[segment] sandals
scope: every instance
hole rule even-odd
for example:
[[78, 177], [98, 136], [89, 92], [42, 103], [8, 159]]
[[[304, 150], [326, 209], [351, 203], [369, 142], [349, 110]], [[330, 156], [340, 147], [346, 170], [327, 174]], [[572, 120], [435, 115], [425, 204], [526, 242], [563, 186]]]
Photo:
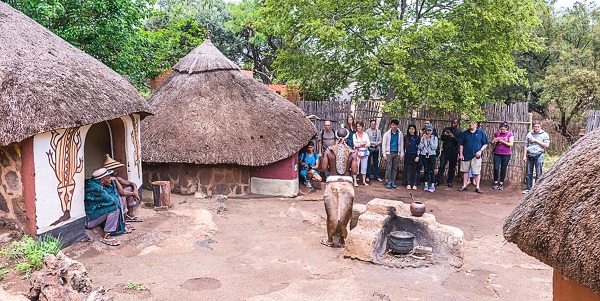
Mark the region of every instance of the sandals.
[[141, 217], [135, 216], [131, 216], [127, 214], [125, 216], [125, 222], [143, 222], [143, 219]]
[[329, 242], [327, 238], [325, 238], [321, 240], [320, 243], [325, 246], [333, 248], [334, 247], [333, 242]]
[[121, 243], [113, 237], [110, 236], [110, 234], [107, 234], [106, 236], [98, 238], [100, 242], [109, 246], [119, 246]]

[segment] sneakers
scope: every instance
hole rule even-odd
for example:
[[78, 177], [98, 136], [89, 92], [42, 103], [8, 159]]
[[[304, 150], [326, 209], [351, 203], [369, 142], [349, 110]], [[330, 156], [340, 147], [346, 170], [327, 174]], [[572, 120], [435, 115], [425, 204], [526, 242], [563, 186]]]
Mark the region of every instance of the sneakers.
[[417, 190], [417, 186], [415, 185], [413, 185], [412, 188], [413, 190]]
[[493, 182], [492, 189], [496, 190], [499, 189], [499, 183], [495, 182], [494, 184]]
[[396, 184], [393, 182], [390, 183], [391, 188], [397, 188]]
[[424, 191], [429, 191], [429, 187], [427, 183], [425, 183], [424, 187]]
[[432, 185], [430, 186], [428, 191], [430, 192], [434, 192], [435, 190], [435, 185]]
[[451, 182], [447, 182], [447, 186], [451, 188], [452, 186], [453, 188], [453, 183]]
[[309, 181], [305, 181], [305, 183], [304, 183], [307, 188], [313, 188], [312, 183]]
[[499, 190], [503, 190], [503, 183], [499, 183], [497, 190], [498, 189]]
[[408, 185], [406, 186], [407, 190], [411, 190], [411, 187], [412, 186]]
[[391, 183], [386, 183], [385, 187], [387, 188], [385, 189], [392, 189]]
[[530, 192], [530, 189], [526, 189], [521, 193], [526, 194]]

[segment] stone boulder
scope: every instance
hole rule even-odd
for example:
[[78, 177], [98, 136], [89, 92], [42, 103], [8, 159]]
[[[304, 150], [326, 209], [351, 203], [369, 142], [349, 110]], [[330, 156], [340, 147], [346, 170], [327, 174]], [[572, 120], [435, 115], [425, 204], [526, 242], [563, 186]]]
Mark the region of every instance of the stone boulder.
[[[433, 214], [426, 213], [420, 217], [411, 216], [410, 205], [399, 201], [380, 199], [372, 199], [366, 206], [366, 211], [358, 216], [357, 224], [348, 234], [344, 256], [374, 263], [400, 267], [409, 266], [419, 266], [413, 262], [405, 260], [400, 261], [390, 260], [387, 244], [388, 235], [394, 231], [405, 231], [413, 233], [416, 237], [414, 242], [415, 246], [432, 247], [432, 253], [424, 263], [429, 264], [447, 264], [457, 267], [463, 266], [464, 252], [463, 232], [458, 228], [438, 223]], [[357, 208], [353, 211], [363, 211], [365, 208]]]
[[30, 279], [31, 287], [28, 297], [32, 300], [63, 300], [68, 301], [85, 300], [85, 295], [91, 293], [93, 289], [92, 282], [88, 275], [84, 266], [80, 263], [67, 257], [60, 251], [56, 256], [49, 254], [44, 257], [43, 268], [32, 273]]

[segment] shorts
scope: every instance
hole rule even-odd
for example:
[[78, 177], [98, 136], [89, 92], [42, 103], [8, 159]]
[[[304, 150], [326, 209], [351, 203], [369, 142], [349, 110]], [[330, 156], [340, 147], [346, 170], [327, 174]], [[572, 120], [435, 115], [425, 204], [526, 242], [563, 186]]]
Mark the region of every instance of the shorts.
[[477, 158], [475, 157], [469, 161], [461, 161], [460, 166], [460, 170], [463, 172], [468, 172], [470, 167], [472, 174], [475, 175], [479, 175], [481, 171], [482, 162], [482, 158]]

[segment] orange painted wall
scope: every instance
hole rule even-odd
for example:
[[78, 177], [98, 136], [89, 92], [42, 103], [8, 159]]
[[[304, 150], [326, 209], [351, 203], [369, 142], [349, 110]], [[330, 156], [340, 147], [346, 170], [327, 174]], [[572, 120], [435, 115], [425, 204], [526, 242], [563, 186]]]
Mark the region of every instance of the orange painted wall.
[[568, 278], [560, 273], [558, 270], [554, 269], [553, 276], [553, 301], [600, 301], [600, 295], [594, 293], [588, 288], [583, 286], [577, 282]]

